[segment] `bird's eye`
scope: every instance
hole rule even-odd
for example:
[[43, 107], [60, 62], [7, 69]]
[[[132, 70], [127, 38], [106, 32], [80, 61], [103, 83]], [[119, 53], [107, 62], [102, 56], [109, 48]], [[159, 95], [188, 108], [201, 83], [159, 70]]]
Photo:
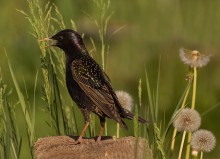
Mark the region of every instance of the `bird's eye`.
[[58, 40], [62, 41], [63, 40], [63, 36], [58, 36]]

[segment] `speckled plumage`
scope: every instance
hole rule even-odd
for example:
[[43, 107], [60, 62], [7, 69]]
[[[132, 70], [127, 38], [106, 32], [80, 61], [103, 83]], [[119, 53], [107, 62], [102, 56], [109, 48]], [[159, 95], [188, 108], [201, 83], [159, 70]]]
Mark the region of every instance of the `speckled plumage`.
[[[50, 38], [55, 42], [51, 45], [61, 48], [65, 52], [66, 60], [66, 83], [69, 94], [76, 103], [81, 110], [84, 116], [85, 120], [85, 125], [83, 130], [78, 140], [79, 143], [88, 125], [90, 120], [89, 116], [90, 112], [92, 112], [98, 115], [100, 119], [101, 128], [98, 140], [102, 140], [101, 139], [102, 132], [104, 128], [105, 118], [106, 117], [113, 119], [121, 125], [122, 127], [127, 128], [126, 124], [125, 124], [121, 118], [133, 119], [134, 114], [127, 110], [123, 108], [120, 104], [114, 91], [111, 86], [109, 79], [102, 69], [89, 54], [86, 49], [84, 45], [83, 41], [80, 35], [76, 32], [70, 29], [66, 29], [59, 32]], [[146, 123], [146, 120], [139, 117], [140, 122]]]

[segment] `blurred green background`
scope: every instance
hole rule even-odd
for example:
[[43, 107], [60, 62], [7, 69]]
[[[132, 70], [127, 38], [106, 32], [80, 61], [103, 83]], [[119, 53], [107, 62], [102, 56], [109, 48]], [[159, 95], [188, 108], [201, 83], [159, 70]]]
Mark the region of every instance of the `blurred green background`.
[[[179, 100], [187, 83], [184, 78], [188, 71], [188, 67], [180, 61], [178, 51], [180, 47], [198, 50], [203, 53], [212, 54], [210, 63], [205, 67], [198, 71], [198, 85], [196, 105], [197, 110], [202, 113], [220, 101], [220, 76], [219, 72], [220, 66], [220, 38], [220, 1], [202, 1], [196, 0], [192, 1], [188, 0], [183, 1], [177, 0], [143, 0], [129, 1], [125, 0], [115, 1], [111, 0], [110, 10], [114, 12], [109, 24], [107, 37], [110, 48], [107, 58], [107, 64], [106, 71], [111, 79], [114, 90], [124, 90], [132, 94], [137, 104], [137, 90], [139, 78], [142, 78], [143, 84], [143, 95], [144, 105], [147, 105], [147, 96], [145, 80], [145, 67], [147, 71], [153, 88], [156, 88], [156, 83], [159, 59], [161, 55], [161, 73], [159, 98], [160, 116], [161, 120], [165, 111], [168, 120]], [[15, 72], [20, 85], [23, 89], [23, 80], [24, 78], [29, 92], [33, 95], [34, 80], [37, 70], [40, 70], [40, 52], [37, 41], [30, 33], [32, 29], [28, 21], [16, 9], [28, 11], [28, 7], [26, 1], [7, 0], [7, 1], [0, 0], [0, 13], [1, 17], [0, 30], [0, 66], [2, 70], [4, 78], [10, 89], [13, 85], [7, 64], [7, 59], [4, 52], [6, 50]], [[55, 0], [51, 0], [51, 3], [55, 3], [64, 17], [66, 24], [70, 27], [70, 18], [76, 22], [79, 33], [85, 33], [86, 37], [92, 37], [97, 44], [99, 44], [98, 36], [98, 32], [94, 22], [85, 15], [84, 10], [92, 16], [97, 17], [97, 10], [92, 1], [80, 0], [67, 0], [63, 1]], [[202, 117], [202, 123], [201, 128], [209, 129], [216, 135], [217, 141], [217, 145], [213, 152], [209, 154], [209, 158], [219, 158], [220, 145], [218, 147], [218, 139], [220, 136], [219, 118], [220, 108], [217, 108]], [[40, 72], [37, 90], [37, 112], [40, 120], [36, 122], [36, 129], [43, 128], [42, 131], [36, 132], [38, 137], [47, 136], [47, 126], [43, 121], [48, 117], [41, 110], [45, 103], [41, 99], [42, 74]], [[93, 56], [101, 65], [101, 60], [99, 52]], [[124, 27], [116, 35], [112, 36], [110, 34], [120, 27]], [[89, 51], [92, 47], [90, 41], [86, 40], [86, 45]], [[81, 116], [78, 123], [83, 122]], [[30, 95], [30, 101], [34, 100]], [[19, 118], [19, 106], [18, 108], [18, 120]], [[132, 135], [132, 129], [128, 134]], [[71, 102], [70, 98], [66, 103]], [[16, 96], [11, 100], [16, 100]]]

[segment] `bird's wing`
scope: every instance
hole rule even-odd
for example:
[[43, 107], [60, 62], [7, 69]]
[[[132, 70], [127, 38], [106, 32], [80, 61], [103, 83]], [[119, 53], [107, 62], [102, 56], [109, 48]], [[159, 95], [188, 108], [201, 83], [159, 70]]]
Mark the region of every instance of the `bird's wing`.
[[99, 65], [94, 62], [85, 61], [78, 59], [79, 60], [74, 60], [72, 63], [71, 69], [72, 71], [72, 75], [74, 79], [85, 93], [93, 102], [96, 106], [100, 109], [109, 117], [115, 120], [120, 123], [123, 127], [124, 126], [123, 122], [120, 117], [119, 111], [115, 105], [115, 101], [114, 94], [112, 94], [112, 89], [109, 82], [110, 82], [108, 77], [107, 77], [99, 66]]

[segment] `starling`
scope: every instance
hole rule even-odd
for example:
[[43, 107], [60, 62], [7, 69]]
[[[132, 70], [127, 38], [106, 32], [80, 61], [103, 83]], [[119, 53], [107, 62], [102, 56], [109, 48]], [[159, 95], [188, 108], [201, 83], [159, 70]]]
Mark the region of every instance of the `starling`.
[[[50, 46], [54, 46], [58, 47], [64, 51], [66, 60], [66, 85], [69, 93], [71, 97], [75, 102], [81, 110], [85, 120], [85, 124], [83, 129], [79, 137], [76, 142], [77, 143], [81, 142], [83, 135], [89, 124], [90, 120], [90, 112], [92, 112], [99, 116], [101, 128], [97, 141], [101, 140], [102, 133], [104, 129], [105, 121], [105, 117], [113, 119], [117, 122], [123, 127], [127, 129], [127, 127], [122, 118], [133, 119], [135, 114], [123, 108], [120, 103], [111, 85], [109, 78], [105, 73], [101, 67], [97, 63], [89, 54], [84, 44], [81, 36], [77, 32], [70, 29], [66, 29], [61, 31], [49, 38], [46, 38], [39, 41], [46, 41], [51, 40], [53, 41]], [[146, 123], [146, 120], [138, 116], [138, 122]]]

